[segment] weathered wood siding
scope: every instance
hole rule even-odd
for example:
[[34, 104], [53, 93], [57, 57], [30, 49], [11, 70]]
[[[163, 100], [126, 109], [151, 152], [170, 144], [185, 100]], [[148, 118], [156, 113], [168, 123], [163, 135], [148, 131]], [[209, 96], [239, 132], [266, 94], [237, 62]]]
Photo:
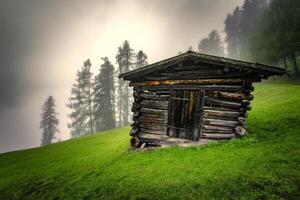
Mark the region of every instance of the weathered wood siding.
[[134, 90], [134, 102], [132, 107], [133, 119], [132, 129], [130, 134], [133, 138], [131, 142], [133, 146], [138, 146], [144, 143], [152, 145], [158, 145], [166, 143], [170, 143], [185, 140], [173, 138], [167, 135], [168, 125], [168, 115], [170, 92], [173, 89], [186, 91], [195, 90], [203, 90], [205, 95], [203, 104], [203, 109], [196, 112], [201, 112], [201, 120], [199, 126], [199, 130], [200, 134], [198, 139], [210, 139], [214, 140], [229, 139], [236, 137], [240, 137], [246, 134], [246, 125], [247, 111], [251, 109], [250, 101], [253, 99], [252, 91], [253, 91], [252, 81], [239, 79], [207, 79], [205, 80], [188, 80], [184, 81], [180, 80], [164, 81], [151, 81], [139, 83], [130, 83]]

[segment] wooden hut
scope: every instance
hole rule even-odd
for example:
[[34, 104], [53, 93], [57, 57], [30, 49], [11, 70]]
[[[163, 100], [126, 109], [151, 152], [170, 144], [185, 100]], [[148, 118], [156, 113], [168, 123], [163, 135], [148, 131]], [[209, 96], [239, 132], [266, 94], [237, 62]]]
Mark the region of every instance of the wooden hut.
[[242, 137], [247, 134], [247, 130], [246, 120], [251, 106], [250, 101], [254, 98], [251, 93], [254, 89], [252, 82], [259, 82], [263, 79], [267, 79], [270, 75], [282, 75], [286, 73], [282, 68], [230, 59], [188, 51], [180, 55], [121, 74], [119, 77], [131, 82], [128, 85], [133, 87], [133, 93], [134, 101], [132, 106], [133, 118], [132, 128], [130, 134], [132, 136], [131, 145], [138, 148], [142, 146], [173, 145], [186, 145], [204, 143], [210, 140], [222, 140]]

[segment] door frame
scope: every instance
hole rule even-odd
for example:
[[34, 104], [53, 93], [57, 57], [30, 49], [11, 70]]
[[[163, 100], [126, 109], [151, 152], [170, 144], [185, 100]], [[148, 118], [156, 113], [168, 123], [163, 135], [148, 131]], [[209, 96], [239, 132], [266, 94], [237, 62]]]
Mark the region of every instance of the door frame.
[[[202, 132], [202, 124], [203, 112], [205, 96], [205, 90], [183, 90], [183, 91], [180, 97], [176, 97], [177, 93], [175, 92], [181, 89], [171, 88], [170, 93], [168, 109], [167, 130], [166, 135], [172, 137], [187, 139], [194, 141], [200, 140]], [[187, 122], [190, 116], [189, 111], [192, 110], [192, 123]], [[175, 116], [178, 111], [178, 107], [175, 106], [180, 106], [180, 115]], [[178, 124], [178, 119], [182, 119], [180, 125], [175, 125], [176, 121]], [[192, 98], [187, 98], [188, 95]], [[190, 105], [194, 106], [191, 109]], [[186, 123], [188, 123], [188, 127]]]

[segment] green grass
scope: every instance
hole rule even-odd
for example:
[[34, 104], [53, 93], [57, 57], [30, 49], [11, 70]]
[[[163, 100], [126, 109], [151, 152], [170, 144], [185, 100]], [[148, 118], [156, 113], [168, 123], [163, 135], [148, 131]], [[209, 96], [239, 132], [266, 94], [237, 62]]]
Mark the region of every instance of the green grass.
[[213, 199], [299, 199], [300, 193], [300, 86], [287, 84], [257, 84], [253, 105], [253, 109], [250, 113], [248, 123], [250, 132], [249, 136], [241, 140], [211, 144], [205, 147], [171, 148], [143, 151], [132, 151], [129, 147], [129, 128], [117, 129], [78, 139], [74, 139], [40, 148], [0, 154], [0, 199]]

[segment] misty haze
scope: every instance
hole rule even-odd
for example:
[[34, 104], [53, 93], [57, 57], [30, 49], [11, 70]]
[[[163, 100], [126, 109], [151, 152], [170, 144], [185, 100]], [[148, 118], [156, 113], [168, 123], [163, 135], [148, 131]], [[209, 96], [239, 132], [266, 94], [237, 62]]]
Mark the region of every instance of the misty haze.
[[71, 112], [66, 106], [72, 85], [75, 81], [75, 74], [85, 60], [90, 59], [92, 63], [91, 69], [94, 74], [98, 73], [102, 57], [108, 57], [112, 63], [116, 67], [115, 55], [125, 39], [129, 41], [131, 46], [136, 52], [141, 49], [147, 54], [149, 64], [188, 50], [190, 46], [196, 51], [199, 41], [208, 35], [211, 30], [217, 29], [223, 38], [224, 20], [227, 14], [231, 12], [236, 6], [240, 6], [244, 2], [240, 0], [232, 0], [228, 1], [220, 0], [211, 1], [207, 0], [198, 1], [194, 0], [184, 1], [95, 1], [91, 0], [85, 1], [43, 1], [31, 0], [21, 1], [13, 0], [11, 1], [1, 1], [1, 58], [2, 62], [0, 74], [1, 87], [0, 110], [0, 125], [1, 129], [0, 152], [40, 146], [41, 132], [39, 126], [41, 107], [47, 97], [51, 95], [55, 98], [58, 114], [60, 134], [57, 136], [62, 140], [70, 138], [70, 131], [67, 126], [70, 121], [67, 115]]
[[300, 68], [300, 0], [0, 0], [0, 173], [0, 199], [57, 199], [154, 200], [205, 199], [300, 199]]

